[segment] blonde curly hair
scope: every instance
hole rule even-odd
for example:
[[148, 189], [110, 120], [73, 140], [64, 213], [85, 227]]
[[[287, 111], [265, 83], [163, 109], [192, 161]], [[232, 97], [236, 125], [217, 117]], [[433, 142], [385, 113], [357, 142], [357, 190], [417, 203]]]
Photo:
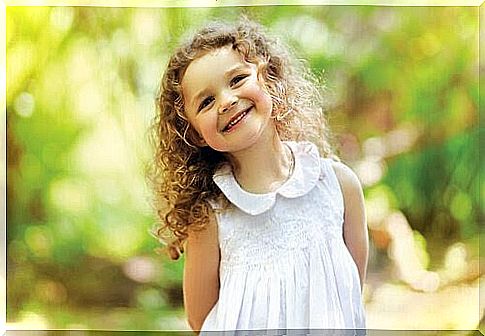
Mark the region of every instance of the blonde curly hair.
[[[156, 230], [155, 235], [166, 242], [169, 254], [172, 259], [177, 259], [183, 250], [183, 245], [189, 234], [189, 230], [201, 230], [208, 221], [212, 210], [210, 202], [217, 202], [227, 207], [229, 203], [212, 179], [214, 172], [223, 164], [230, 163], [227, 156], [207, 146], [201, 147], [197, 146], [199, 136], [185, 116], [181, 83], [186, 69], [192, 61], [216, 49], [229, 46], [241, 54], [245, 61], [258, 65], [258, 74], [263, 80], [273, 102], [272, 116], [278, 133], [282, 140], [302, 141], [306, 140], [315, 143], [324, 157], [335, 156], [334, 152], [329, 140], [329, 133], [323, 111], [323, 99], [319, 82], [304, 63], [291, 55], [290, 51], [281, 42], [266, 35], [260, 25], [243, 17], [237, 24], [213, 22], [200, 30], [188, 41], [179, 46], [170, 58], [161, 82], [156, 102], [158, 112], [153, 122], [151, 138], [155, 147], [155, 155], [149, 176], [149, 180], [155, 192], [155, 205], [161, 224]], [[166, 241], [167, 233], [173, 237], [170, 241]]]

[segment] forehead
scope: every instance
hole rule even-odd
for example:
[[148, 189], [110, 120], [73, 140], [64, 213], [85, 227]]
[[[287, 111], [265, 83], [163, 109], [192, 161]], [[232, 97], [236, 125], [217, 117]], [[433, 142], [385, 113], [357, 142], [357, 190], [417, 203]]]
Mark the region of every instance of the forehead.
[[220, 68], [225, 65], [230, 66], [235, 63], [245, 63], [243, 58], [241, 54], [235, 50], [230, 46], [226, 46], [208, 52], [203, 54], [192, 61], [187, 68], [185, 73], [184, 80], [189, 72], [194, 72], [194, 70], [200, 70], [200, 68], [204, 68], [214, 66]]
[[226, 46], [209, 52], [193, 60], [188, 66], [182, 79], [182, 87], [184, 92], [190, 94], [194, 93], [192, 90], [200, 89], [211, 82], [215, 78], [219, 75], [222, 76], [229, 70], [236, 66], [240, 65], [242, 66], [247, 65], [242, 56], [230, 46]]

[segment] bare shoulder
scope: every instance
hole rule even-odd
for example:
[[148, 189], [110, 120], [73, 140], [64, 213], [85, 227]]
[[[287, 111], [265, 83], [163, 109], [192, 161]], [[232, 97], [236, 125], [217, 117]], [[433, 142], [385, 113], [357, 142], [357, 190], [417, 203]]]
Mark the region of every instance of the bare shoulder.
[[[185, 265], [186, 271], [191, 270], [195, 270], [195, 273], [203, 272], [205, 273], [210, 272], [214, 273], [218, 269], [219, 261], [219, 252], [218, 231], [216, 218], [212, 210], [209, 214], [209, 218], [203, 228], [189, 230], [186, 243], [185, 256]], [[215, 274], [210, 274], [213, 279]]]
[[358, 268], [360, 280], [361, 288], [364, 282], [367, 266], [369, 245], [368, 240], [366, 218], [364, 200], [362, 188], [359, 180], [356, 174], [347, 166], [340, 162], [334, 162], [332, 165], [342, 190], [344, 201], [344, 220], [343, 229], [344, 241]]
[[345, 198], [352, 196], [356, 196], [362, 193], [362, 187], [359, 179], [352, 169], [348, 167], [348, 166], [341, 162], [333, 161], [332, 166], [334, 170], [343, 192]]
[[208, 247], [206, 246], [214, 247], [218, 246], [218, 233], [217, 222], [215, 214], [213, 210], [209, 212], [209, 218], [202, 229], [188, 229], [188, 236], [187, 243], [194, 247]]

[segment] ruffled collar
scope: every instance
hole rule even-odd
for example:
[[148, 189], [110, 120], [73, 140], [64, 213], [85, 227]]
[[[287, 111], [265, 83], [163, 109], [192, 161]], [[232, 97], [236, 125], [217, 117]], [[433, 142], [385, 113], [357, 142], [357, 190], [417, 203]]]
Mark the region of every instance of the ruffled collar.
[[276, 199], [276, 195], [279, 194], [287, 198], [294, 198], [302, 196], [309, 192], [316, 184], [320, 175], [320, 156], [317, 148], [312, 142], [293, 142], [289, 141], [285, 142], [292, 150], [295, 160], [295, 164], [293, 173], [289, 179], [277, 189], [273, 192], [262, 194], [256, 194], [243, 190], [236, 180], [229, 165], [226, 165], [217, 170], [213, 177], [214, 181], [231, 203], [235, 205], [243, 211], [251, 215], [258, 215], [270, 209], [274, 204]]

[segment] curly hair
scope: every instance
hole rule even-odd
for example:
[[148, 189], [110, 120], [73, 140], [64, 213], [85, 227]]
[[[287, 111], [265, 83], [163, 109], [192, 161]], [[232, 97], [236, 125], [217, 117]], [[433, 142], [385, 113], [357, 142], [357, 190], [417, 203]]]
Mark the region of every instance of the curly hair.
[[172, 259], [177, 259], [183, 250], [183, 245], [189, 234], [189, 230], [201, 230], [208, 221], [212, 210], [210, 202], [217, 202], [227, 207], [229, 203], [212, 179], [213, 174], [223, 164], [229, 162], [227, 157], [207, 146], [201, 147], [197, 146], [198, 135], [189, 122], [184, 113], [184, 103], [181, 84], [185, 71], [192, 61], [214, 50], [224, 47], [230, 46], [242, 56], [245, 61], [257, 65], [259, 73], [273, 102], [272, 117], [281, 140], [308, 141], [315, 143], [324, 157], [335, 156], [334, 152], [329, 140], [329, 133], [323, 111], [323, 97], [321, 93], [319, 82], [302, 61], [291, 55], [290, 50], [279, 41], [267, 36], [260, 25], [244, 17], [236, 24], [213, 22], [200, 30], [188, 41], [180, 45], [174, 52], [169, 61], [161, 82], [156, 102], [158, 112], [152, 126], [152, 140], [155, 147], [155, 155], [149, 179], [155, 192], [155, 207], [162, 224], [158, 228], [155, 233], [161, 240], [169, 233], [173, 238], [167, 244], [169, 254]]

